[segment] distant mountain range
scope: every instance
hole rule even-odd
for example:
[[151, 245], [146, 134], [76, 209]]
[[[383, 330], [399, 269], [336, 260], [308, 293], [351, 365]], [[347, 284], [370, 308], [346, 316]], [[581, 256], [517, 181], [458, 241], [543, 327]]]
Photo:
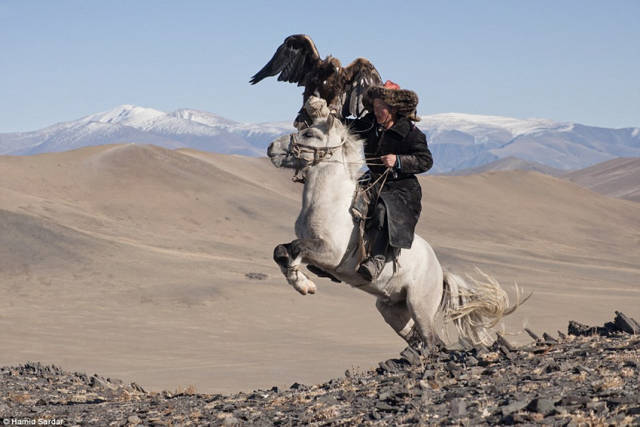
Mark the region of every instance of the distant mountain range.
[[[582, 168], [617, 157], [640, 157], [640, 128], [609, 129], [573, 123], [561, 123], [545, 119], [521, 119], [493, 116], [448, 113], [424, 116], [416, 125], [426, 133], [435, 161], [432, 173], [444, 173], [479, 167], [501, 159], [516, 158], [524, 161], [566, 171]], [[212, 152], [253, 156], [263, 156], [268, 144], [279, 135], [295, 131], [289, 122], [275, 122], [252, 124], [236, 122], [212, 113], [190, 109], [182, 109], [169, 113], [149, 108], [127, 105], [121, 105], [109, 111], [90, 115], [74, 121], [60, 123], [35, 131], [0, 134], [0, 154], [25, 155], [69, 150], [87, 146], [126, 142], [147, 143], [169, 148], [191, 148]]]
[[90, 115], [74, 121], [59, 123], [37, 131], [0, 134], [0, 154], [21, 155], [66, 151], [86, 146], [131, 142], [152, 144], [168, 148], [191, 148], [225, 154], [239, 154], [251, 156], [266, 156], [265, 146], [275, 137], [294, 130], [290, 123], [278, 122], [258, 124], [244, 124], [227, 119], [212, 113], [189, 109], [181, 109], [170, 113], [166, 113], [158, 110], [130, 105], [121, 105], [109, 111]]

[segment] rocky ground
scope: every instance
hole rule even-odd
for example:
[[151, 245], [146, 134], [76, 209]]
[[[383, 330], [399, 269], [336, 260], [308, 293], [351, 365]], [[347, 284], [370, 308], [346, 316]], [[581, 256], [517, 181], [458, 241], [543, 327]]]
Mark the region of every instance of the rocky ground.
[[640, 425], [640, 325], [620, 312], [614, 320], [601, 327], [591, 327], [574, 322], [569, 323], [567, 335], [558, 332], [558, 338], [545, 333], [541, 338], [529, 331], [536, 342], [528, 346], [515, 349], [502, 337], [490, 348], [475, 348], [468, 351], [444, 351], [430, 352], [406, 348], [398, 358], [382, 362], [376, 369], [358, 372], [347, 371], [344, 376], [319, 385], [293, 384], [288, 390], [270, 389], [232, 395], [204, 395], [188, 389], [178, 393], [148, 392], [134, 383], [126, 384], [118, 380], [63, 371], [56, 367], [33, 363], [0, 369], [0, 417], [5, 425], [172, 425], [257, 425], [412, 424], [417, 423], [467, 425], [507, 424], [588, 425]]

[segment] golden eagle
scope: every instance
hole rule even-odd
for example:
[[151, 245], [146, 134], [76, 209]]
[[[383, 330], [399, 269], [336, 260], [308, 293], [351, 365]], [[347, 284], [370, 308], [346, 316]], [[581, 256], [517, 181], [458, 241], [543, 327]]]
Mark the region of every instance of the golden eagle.
[[[358, 58], [346, 67], [342, 67], [340, 61], [330, 55], [322, 61], [311, 38], [303, 34], [288, 36], [277, 50], [269, 62], [251, 78], [250, 83], [255, 84], [267, 77], [274, 76], [279, 73], [278, 80], [294, 83], [305, 88], [303, 95], [303, 105], [310, 96], [317, 96], [324, 99], [331, 110], [340, 117], [347, 117], [351, 115], [358, 117], [365, 111], [362, 101], [365, 90], [371, 86], [381, 85], [382, 81], [378, 72], [370, 61], [364, 58]], [[303, 107], [294, 121], [294, 126], [300, 129], [306, 127], [310, 124]]]

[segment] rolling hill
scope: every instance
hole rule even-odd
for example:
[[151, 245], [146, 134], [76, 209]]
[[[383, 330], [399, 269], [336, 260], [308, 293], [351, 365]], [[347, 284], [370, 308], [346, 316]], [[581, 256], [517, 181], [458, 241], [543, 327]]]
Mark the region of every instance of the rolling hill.
[[562, 176], [567, 179], [577, 184], [602, 194], [634, 201], [640, 202], [640, 158], [619, 158], [597, 164], [590, 167], [568, 173]]
[[[355, 366], [367, 366], [395, 355], [404, 345], [378, 314], [372, 297], [347, 286], [319, 278], [317, 295], [302, 297], [289, 287], [271, 257], [274, 245], [294, 239], [293, 225], [300, 206], [301, 186], [291, 182], [291, 171], [274, 169], [266, 158], [216, 154], [192, 149], [171, 150], [151, 145], [122, 144], [85, 147], [70, 151], [23, 156], [0, 156], [0, 270], [0, 339], [8, 350], [0, 355], [2, 366], [34, 360], [135, 381], [149, 389], [175, 389], [193, 384], [198, 391], [221, 392], [290, 385], [293, 381], [322, 382]], [[424, 208], [417, 232], [431, 243], [445, 268], [461, 273], [472, 273], [475, 265], [498, 279], [509, 291], [514, 282], [535, 295], [503, 323], [510, 340], [526, 340], [522, 327], [551, 331], [565, 327], [569, 319], [598, 324], [610, 319], [613, 310], [621, 310], [639, 319], [640, 235], [640, 204], [599, 195], [570, 182], [534, 172], [502, 171], [465, 176], [421, 176]]]

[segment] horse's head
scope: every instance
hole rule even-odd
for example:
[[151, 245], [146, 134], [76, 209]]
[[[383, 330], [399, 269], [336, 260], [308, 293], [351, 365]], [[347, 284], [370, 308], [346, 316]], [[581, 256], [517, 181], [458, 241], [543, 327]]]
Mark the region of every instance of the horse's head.
[[343, 125], [331, 115], [324, 100], [316, 97], [310, 97], [304, 107], [314, 122], [308, 127], [291, 134], [279, 137], [269, 145], [267, 153], [272, 162], [275, 166], [299, 170], [309, 166], [313, 166], [333, 156], [335, 151], [343, 147], [346, 131]]

